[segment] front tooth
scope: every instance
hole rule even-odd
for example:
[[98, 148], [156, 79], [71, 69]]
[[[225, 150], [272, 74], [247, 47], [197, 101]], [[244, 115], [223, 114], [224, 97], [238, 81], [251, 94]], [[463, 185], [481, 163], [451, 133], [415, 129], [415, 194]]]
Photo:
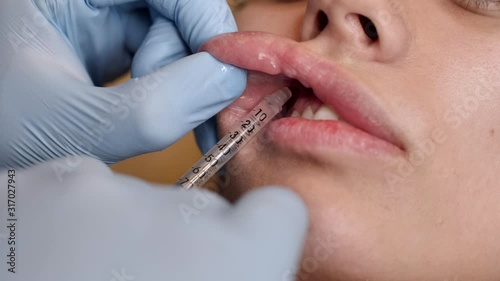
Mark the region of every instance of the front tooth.
[[325, 105], [322, 105], [314, 115], [312, 119], [317, 120], [339, 120], [339, 116], [329, 107]]
[[314, 114], [312, 109], [311, 106], [307, 106], [301, 116], [301, 117], [307, 119], [311, 119], [311, 121], [314, 117]]
[[297, 111], [293, 111], [291, 117], [301, 117], [300, 113]]

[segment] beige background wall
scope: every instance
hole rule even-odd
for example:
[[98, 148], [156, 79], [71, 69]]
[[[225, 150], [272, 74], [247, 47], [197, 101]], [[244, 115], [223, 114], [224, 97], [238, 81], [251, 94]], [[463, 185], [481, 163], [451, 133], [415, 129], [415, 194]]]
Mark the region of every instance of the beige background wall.
[[[172, 146], [160, 152], [151, 153], [135, 157], [113, 165], [112, 169], [117, 172], [130, 175], [141, 178], [148, 181], [156, 183], [164, 183], [171, 184], [176, 182], [178, 178], [184, 174], [201, 156], [195, 142], [194, 134], [191, 132], [178, 142]], [[129, 79], [129, 74], [114, 82], [109, 84], [109, 86], [119, 84]]]

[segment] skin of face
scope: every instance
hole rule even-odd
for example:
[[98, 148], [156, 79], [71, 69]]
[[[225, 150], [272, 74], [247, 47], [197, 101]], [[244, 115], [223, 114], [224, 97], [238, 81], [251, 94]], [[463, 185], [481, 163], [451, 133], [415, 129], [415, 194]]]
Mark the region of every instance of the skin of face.
[[[304, 199], [309, 211], [310, 225], [300, 269], [294, 276], [293, 270], [284, 273], [283, 280], [453, 281], [473, 281], [500, 280], [500, 73], [500, 3], [482, 7], [459, 0], [319, 0], [300, 1], [249, 0], [247, 4], [236, 11], [235, 16], [240, 31], [266, 31], [290, 38], [327, 60], [332, 61], [371, 90], [378, 104], [390, 118], [400, 144], [401, 154], [380, 157], [376, 155], [356, 156], [331, 153], [326, 148], [323, 156], [259, 140], [252, 142], [226, 167], [229, 172], [238, 170], [231, 178], [231, 186], [221, 193], [233, 200], [248, 190], [266, 185], [281, 185], [293, 189]], [[378, 35], [378, 40], [371, 40], [359, 20], [359, 14], [374, 22]], [[217, 116], [222, 134], [233, 124], [230, 117], [230, 108]]]

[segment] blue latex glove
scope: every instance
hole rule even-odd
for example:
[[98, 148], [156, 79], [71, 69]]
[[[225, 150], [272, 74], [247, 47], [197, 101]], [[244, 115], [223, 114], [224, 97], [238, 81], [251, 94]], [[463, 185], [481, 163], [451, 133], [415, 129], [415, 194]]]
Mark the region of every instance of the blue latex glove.
[[[61, 177], [54, 173], [54, 167], [75, 159], [64, 159], [47, 162], [23, 171], [0, 171], [0, 182], [4, 184], [0, 190], [0, 219], [2, 226], [0, 233], [0, 253], [3, 263], [0, 277], [2, 281], [147, 281], [170, 280], [195, 281], [205, 280], [230, 281], [270, 281], [291, 280], [298, 265], [307, 228], [307, 218], [305, 206], [297, 196], [288, 190], [277, 188], [263, 188], [246, 195], [233, 206], [213, 193], [195, 189], [188, 191], [160, 186], [154, 186], [132, 178], [113, 174], [108, 167], [94, 159], [87, 158], [80, 161], [78, 167]], [[16, 181], [8, 191], [7, 183], [10, 179]], [[11, 210], [7, 208], [7, 198], [11, 198]], [[19, 218], [9, 223], [7, 218]], [[14, 268], [15, 274], [9, 272], [8, 268]], [[4, 224], [16, 223], [9, 228]], [[7, 241], [15, 241], [12, 246]]]
[[[220, 33], [232, 31], [236, 28], [229, 9], [224, 0], [147, 0], [1, 0], [0, 5], [0, 127], [0, 167], [28, 166], [38, 162], [67, 155], [81, 154], [95, 157], [109, 164], [137, 155], [165, 148], [229, 104], [244, 90], [247, 76], [244, 71], [218, 61], [206, 53], [187, 56], [209, 38]], [[126, 71], [132, 64], [134, 77], [143, 76], [119, 86], [107, 88], [96, 87]], [[158, 13], [152, 26], [148, 5]], [[163, 45], [154, 44], [159, 35]]]

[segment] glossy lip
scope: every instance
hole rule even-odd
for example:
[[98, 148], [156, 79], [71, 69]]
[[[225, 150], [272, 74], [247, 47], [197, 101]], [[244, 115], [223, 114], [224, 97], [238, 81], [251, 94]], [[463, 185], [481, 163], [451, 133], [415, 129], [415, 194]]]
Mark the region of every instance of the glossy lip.
[[[334, 121], [329, 121], [330, 125], [336, 127], [336, 131], [347, 129], [352, 132], [356, 128], [389, 143], [403, 151], [405, 150], [403, 144], [392, 129], [394, 125], [374, 95], [364, 86], [339, 68], [335, 63], [320, 56], [293, 40], [262, 32], [239, 32], [221, 35], [210, 40], [202, 47], [200, 51], [207, 51], [222, 61], [247, 69], [271, 75], [281, 75], [282, 79], [270, 78], [276, 81], [269, 82], [266, 91], [256, 86], [262, 78], [255, 72], [249, 72], [249, 84], [243, 97], [233, 103], [229, 110], [240, 110], [242, 114], [251, 110], [263, 97], [268, 95], [277, 89], [287, 85], [287, 79], [282, 77], [283, 76], [298, 80], [303, 85], [312, 89], [316, 97], [329, 106], [333, 108], [340, 118], [354, 127]], [[298, 118], [286, 118], [276, 121], [283, 124], [301, 124], [296, 119], [305, 120]], [[320, 122], [314, 121], [325, 126], [326, 122]], [[258, 79], [252, 79], [253, 75]], [[257, 92], [254, 88], [259, 88]]]

